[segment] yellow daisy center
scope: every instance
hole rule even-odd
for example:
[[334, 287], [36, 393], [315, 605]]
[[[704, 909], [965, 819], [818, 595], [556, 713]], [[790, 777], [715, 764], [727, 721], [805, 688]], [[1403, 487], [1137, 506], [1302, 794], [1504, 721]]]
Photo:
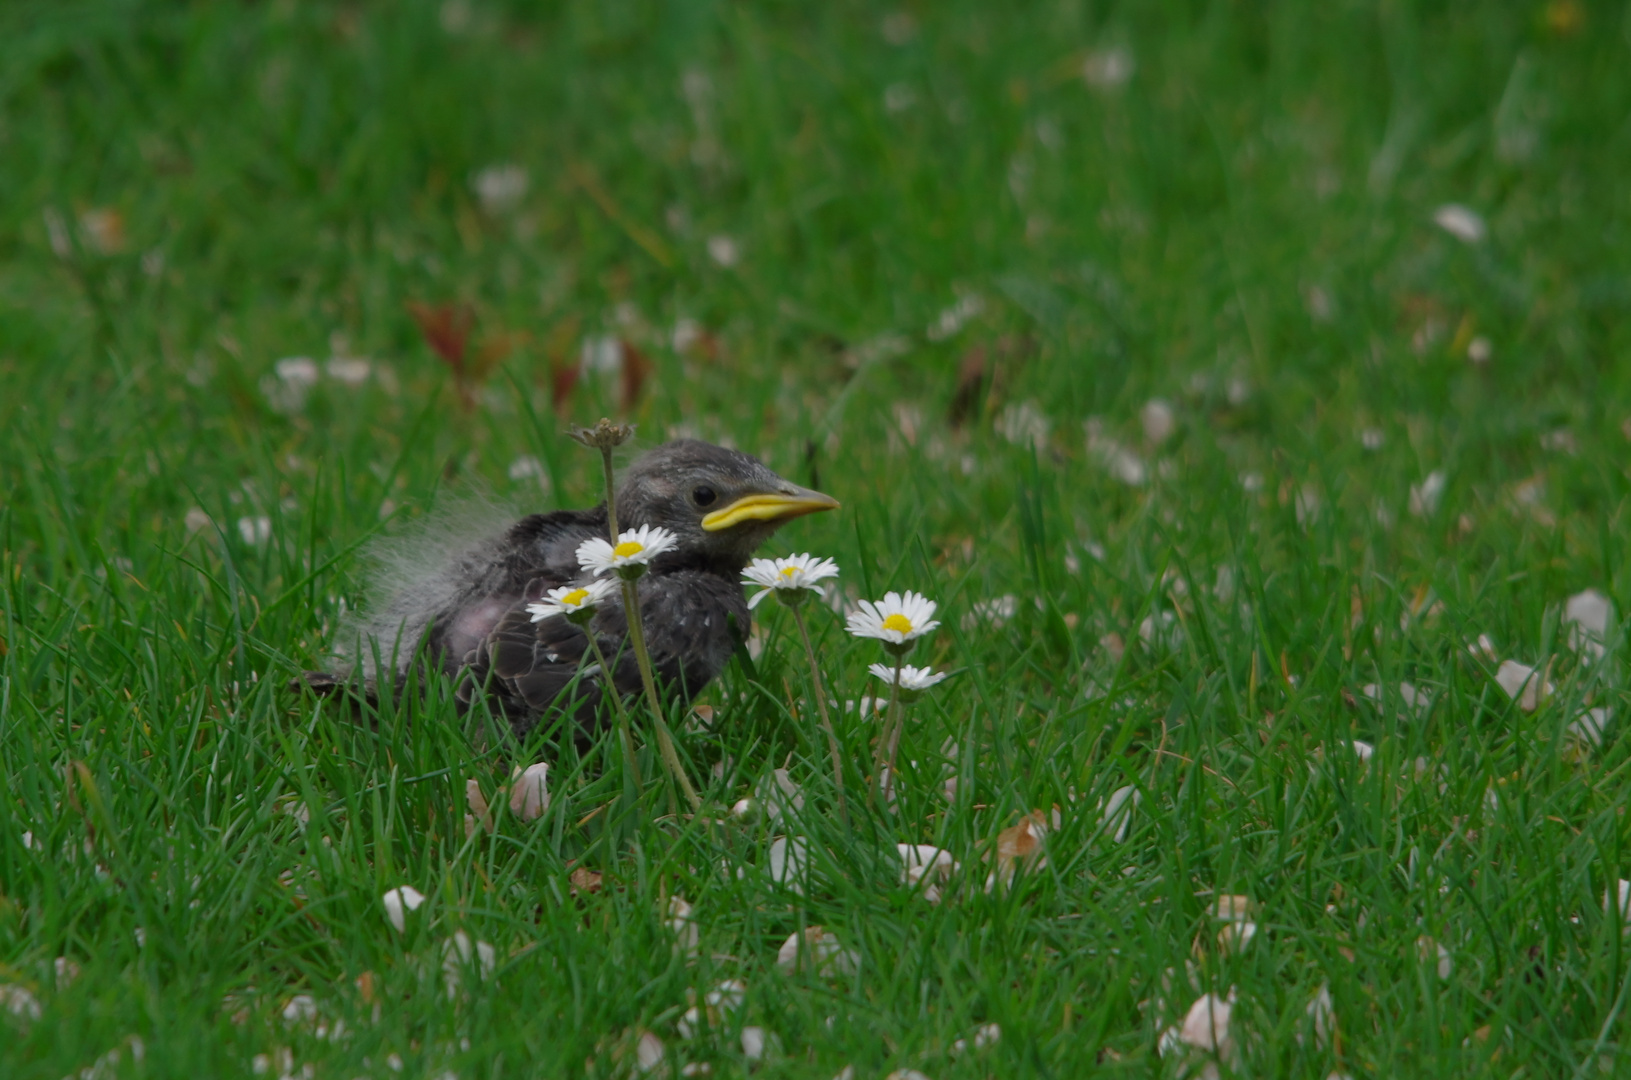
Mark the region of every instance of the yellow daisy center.
[[619, 543], [613, 550], [615, 556], [622, 559], [626, 559], [637, 555], [645, 549], [644, 545], [637, 541], [630, 540]]
[[562, 596], [560, 601], [563, 606], [577, 606], [582, 604], [589, 594], [588, 590], [584, 588], [578, 588]]
[[881, 622], [882, 629], [898, 632], [904, 634], [910, 634], [914, 628], [911, 622], [905, 615], [898, 613], [892, 613]]
[[779, 573], [781, 577], [791, 580], [798, 572], [798, 568], [794, 566], [788, 566], [781, 569]]

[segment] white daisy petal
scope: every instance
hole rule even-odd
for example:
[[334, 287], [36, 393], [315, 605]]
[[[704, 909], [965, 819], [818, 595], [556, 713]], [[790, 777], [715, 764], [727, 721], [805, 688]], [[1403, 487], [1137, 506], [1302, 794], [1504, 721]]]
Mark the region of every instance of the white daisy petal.
[[799, 603], [811, 592], [824, 596], [825, 590], [817, 583], [839, 575], [839, 568], [832, 559], [819, 559], [809, 554], [800, 554], [779, 559], [754, 559], [743, 571], [744, 584], [755, 584], [764, 589], [749, 599], [750, 609], [755, 607], [767, 596], [775, 593], [786, 603]]
[[528, 604], [527, 609], [534, 623], [550, 617], [561, 615], [571, 616], [591, 612], [617, 590], [615, 579], [597, 578], [581, 586], [571, 585], [549, 590], [543, 600]]
[[577, 550], [577, 558], [583, 569], [597, 577], [609, 571], [615, 572], [624, 577], [638, 577], [655, 558], [673, 548], [677, 543], [677, 536], [668, 530], [652, 526], [642, 526], [637, 529], [622, 531], [615, 547], [605, 539], [597, 537], [584, 542]]
[[[950, 673], [936, 672], [927, 667], [920, 668], [904, 664], [900, 669], [899, 689], [914, 692], [921, 692], [931, 688], [948, 677]], [[869, 665], [869, 672], [887, 683], [895, 684], [895, 669], [890, 665], [876, 663]]]
[[900, 646], [932, 631], [940, 625], [933, 617], [937, 607], [936, 603], [917, 593], [909, 591], [903, 594], [892, 592], [887, 593], [882, 601], [860, 601], [858, 610], [848, 614], [848, 630], [852, 635], [878, 639], [889, 645]]

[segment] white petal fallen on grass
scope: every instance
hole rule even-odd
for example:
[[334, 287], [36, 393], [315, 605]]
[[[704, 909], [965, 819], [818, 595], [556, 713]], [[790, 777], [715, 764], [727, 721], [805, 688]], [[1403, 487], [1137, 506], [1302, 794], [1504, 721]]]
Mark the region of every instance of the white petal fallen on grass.
[[1052, 820], [1040, 810], [1034, 810], [1015, 825], [1003, 830], [998, 836], [994, 853], [996, 866], [985, 882], [985, 891], [991, 894], [997, 887], [1011, 884], [1019, 867], [1036, 868], [1047, 865], [1042, 850], [1042, 844], [1050, 826], [1057, 827], [1058, 821]]
[[482, 792], [478, 781], [474, 778], [468, 778], [466, 785], [466, 800], [471, 813], [466, 816], [466, 838], [472, 836], [477, 825], [491, 833], [496, 829], [487, 800]]
[[272, 525], [269, 517], [265, 516], [240, 517], [236, 523], [240, 537], [245, 544], [253, 546], [259, 546], [268, 542], [272, 533]]
[[1228, 923], [1218, 931], [1216, 938], [1220, 951], [1226, 955], [1238, 955], [1246, 949], [1254, 939], [1258, 930], [1257, 923], [1249, 921], [1237, 921]]
[[1131, 825], [1133, 812], [1142, 804], [1142, 793], [1133, 785], [1126, 785], [1116, 789], [1107, 800], [1100, 800], [1099, 807], [1101, 814], [1099, 830], [1101, 835], [1110, 834], [1117, 844], [1124, 842]]
[[41, 1018], [42, 1012], [40, 1004], [32, 992], [23, 986], [15, 984], [0, 984], [0, 1007], [12, 1016], [24, 1021], [35, 1021]]
[[1193, 1003], [1178, 1028], [1177, 1038], [1181, 1043], [1199, 1050], [1224, 1055], [1231, 1054], [1234, 1042], [1230, 1029], [1235, 994], [1232, 988], [1227, 998], [1208, 992]]
[[802, 966], [811, 967], [820, 975], [852, 976], [859, 970], [860, 958], [855, 951], [844, 947], [833, 934], [817, 924], [790, 935], [778, 951], [777, 966], [785, 974], [790, 974]]
[[767, 860], [767, 869], [772, 882], [797, 894], [803, 895], [809, 868], [808, 842], [800, 837], [779, 837], [770, 844]]
[[1010, 593], [1001, 596], [976, 602], [969, 613], [965, 614], [959, 624], [965, 632], [973, 632], [983, 624], [988, 624], [995, 629], [1000, 628], [1017, 614], [1019, 605], [1018, 598]]
[[749, 1025], [743, 1028], [740, 1036], [740, 1040], [743, 1056], [749, 1061], [756, 1062], [764, 1058], [770, 1045], [772, 1038], [763, 1027]]
[[675, 936], [674, 953], [688, 959], [697, 956], [700, 939], [700, 930], [694, 918], [694, 908], [681, 897], [675, 896], [669, 899], [666, 925]]
[[53, 969], [56, 988], [59, 992], [67, 988], [78, 979], [81, 973], [81, 968], [79, 964], [71, 959], [60, 955], [53, 960]]
[[647, 1030], [641, 1030], [638, 1034], [635, 1045], [635, 1061], [638, 1071], [643, 1074], [648, 1074], [657, 1070], [664, 1064], [665, 1048], [661, 1040], [653, 1033]]
[[921, 884], [923, 897], [930, 903], [939, 903], [942, 897], [941, 885], [950, 880], [959, 867], [949, 852], [931, 845], [916, 845], [900, 843], [896, 845], [902, 864], [901, 884], [917, 889]]
[[1140, 411], [1140, 420], [1146, 442], [1153, 447], [1157, 447], [1165, 443], [1177, 431], [1177, 421], [1171, 405], [1163, 399], [1155, 398], [1147, 402]]
[[1498, 663], [1499, 655], [1491, 638], [1486, 634], [1480, 634], [1476, 640], [1467, 645], [1467, 652], [1474, 658], [1490, 664]]
[[1517, 701], [1522, 711], [1532, 713], [1552, 695], [1556, 688], [1534, 668], [1511, 660], [1505, 660], [1500, 665], [1495, 677], [1497, 682], [1510, 698]]
[[1435, 963], [1435, 970], [1440, 980], [1449, 980], [1453, 970], [1451, 955], [1446, 947], [1429, 936], [1423, 935], [1416, 940], [1417, 956], [1424, 963]]
[[706, 245], [709, 256], [719, 266], [727, 269], [735, 267], [741, 260], [741, 248], [737, 241], [728, 235], [716, 234], [707, 238]]
[[978, 1026], [971, 1037], [957, 1039], [950, 1048], [950, 1053], [955, 1057], [972, 1050], [977, 1051], [982, 1050], [1000, 1041], [1002, 1032], [1000, 1026], [994, 1022]]
[[1485, 238], [1487, 230], [1484, 220], [1479, 214], [1465, 206], [1451, 203], [1440, 206], [1434, 213], [1433, 220], [1441, 229], [1467, 244], [1477, 244]]
[[1091, 51], [1083, 61], [1082, 75], [1087, 84], [1093, 88], [1105, 91], [1117, 90], [1126, 84], [1136, 71], [1136, 59], [1130, 50], [1118, 46]]
[[1436, 514], [1447, 484], [1446, 476], [1442, 470], [1435, 470], [1426, 476], [1420, 484], [1412, 485], [1409, 491], [1409, 512], [1415, 517], [1429, 517]]
[[1588, 589], [1569, 598], [1565, 605], [1563, 620], [1569, 627], [1569, 644], [1572, 649], [1591, 659], [1599, 658], [1603, 655], [1612, 616], [1612, 601], [1596, 589]]
[[1582, 749], [1591, 750], [1601, 747], [1607, 725], [1612, 717], [1611, 712], [1603, 707], [1589, 709], [1565, 728], [1565, 738], [1573, 742]]
[[892, 1071], [884, 1080], [932, 1080], [927, 1075], [915, 1069], [907, 1068]]
[[786, 815], [795, 815], [802, 811], [805, 802], [803, 790], [793, 779], [786, 768], [777, 768], [761, 779], [757, 786], [753, 797], [771, 821]]
[[535, 821], [546, 812], [550, 804], [550, 797], [547, 788], [548, 763], [540, 762], [529, 766], [524, 770], [517, 768], [512, 775], [509, 802], [511, 813], [527, 822]]
[[459, 930], [442, 945], [442, 972], [447, 997], [451, 1000], [456, 996], [462, 981], [462, 973], [469, 968], [474, 960], [479, 977], [483, 980], [490, 978], [496, 969], [496, 949], [485, 941], [473, 941], [465, 931]]
[[[1622, 926], [1622, 931], [1631, 931], [1631, 881], [1624, 879], [1619, 879], [1617, 883], [1618, 913]], [[1605, 915], [1613, 915], [1614, 896], [1605, 890], [1603, 902]]]
[[417, 890], [410, 886], [403, 886], [387, 891], [381, 899], [389, 922], [399, 932], [406, 932], [406, 915], [420, 907], [426, 898]]
[[519, 208], [529, 188], [529, 176], [524, 168], [515, 164], [506, 163], [489, 166], [478, 171], [470, 178], [470, 186], [484, 212], [492, 216], [503, 216]]
[[[1399, 718], [1408, 720], [1412, 716], [1421, 716], [1432, 707], [1432, 695], [1404, 681], [1395, 688], [1400, 702], [1404, 707], [1399, 713]], [[1373, 682], [1369, 682], [1359, 689], [1369, 702], [1375, 702], [1379, 706], [1385, 704], [1386, 690]]]
[[1033, 400], [1007, 404], [993, 421], [994, 432], [1013, 445], [1033, 448], [1040, 452], [1046, 448], [1051, 435], [1052, 421]]
[[282, 1020], [286, 1026], [312, 1022], [316, 1019], [318, 1011], [315, 999], [311, 994], [296, 994], [291, 997], [281, 1011]]
[[[1317, 1047], [1323, 1049], [1329, 1046], [1337, 1027], [1333, 1000], [1327, 983], [1321, 985], [1304, 1010], [1311, 1022]], [[1298, 1032], [1298, 1042], [1302, 1043], [1302, 1034]]]

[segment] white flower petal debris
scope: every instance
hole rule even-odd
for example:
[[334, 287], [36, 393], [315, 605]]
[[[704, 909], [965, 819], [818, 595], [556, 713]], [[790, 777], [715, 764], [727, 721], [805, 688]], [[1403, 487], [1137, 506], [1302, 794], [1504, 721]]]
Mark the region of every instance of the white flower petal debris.
[[[1420, 717], [1430, 709], [1432, 704], [1432, 696], [1407, 682], [1396, 683], [1397, 700], [1405, 707], [1399, 714], [1401, 718]], [[1387, 689], [1378, 684], [1367, 684], [1360, 690], [1363, 696], [1379, 706], [1383, 705], [1388, 694]]]
[[[1232, 987], [1224, 997], [1214, 993], [1205, 993], [1191, 1005], [1181, 1022], [1165, 1030], [1160, 1037], [1158, 1049], [1162, 1056], [1198, 1053], [1215, 1057], [1233, 1066], [1238, 1062], [1237, 1043], [1231, 1031], [1232, 1011], [1236, 1001], [1236, 992]], [[1217, 1061], [1208, 1060], [1195, 1075], [1202, 1077], [1217, 1077]]]
[[1251, 917], [1252, 906], [1248, 897], [1236, 894], [1224, 894], [1218, 898], [1213, 907], [1213, 917], [1226, 922], [1217, 935], [1218, 946], [1224, 954], [1234, 954], [1243, 951], [1255, 937], [1258, 927]]
[[746, 992], [746, 984], [740, 980], [730, 978], [717, 984], [705, 994], [702, 1005], [691, 1005], [676, 1023], [676, 1030], [682, 1039], [690, 1040], [698, 1036], [708, 1027], [718, 1027], [744, 1003]]
[[985, 1023], [976, 1028], [972, 1036], [955, 1040], [950, 1049], [952, 1056], [958, 1056], [972, 1050], [977, 1051], [982, 1050], [1000, 1041], [1002, 1032], [999, 1025], [995, 1023]]
[[669, 901], [666, 925], [675, 935], [674, 953], [688, 959], [697, 956], [700, 939], [700, 930], [694, 917], [694, 907], [680, 896], [673, 896]]
[[541, 762], [529, 766], [524, 770], [518, 768], [513, 772], [509, 798], [509, 807], [512, 814], [527, 822], [535, 821], [546, 812], [550, 804], [550, 797], [547, 788], [547, 774], [549, 767], [547, 763]]
[[461, 973], [474, 963], [479, 976], [483, 980], [491, 978], [496, 968], [496, 949], [485, 941], [473, 941], [463, 929], [457, 931], [442, 946], [442, 969], [444, 984], [448, 998], [453, 1000], [461, 984]]
[[[1323, 1049], [1330, 1045], [1337, 1028], [1334, 1006], [1328, 983], [1323, 983], [1305, 1008], [1305, 1013], [1310, 1019], [1314, 1034], [1316, 1046]], [[1298, 1033], [1298, 1041], [1302, 1042], [1302, 1034]]]
[[838, 576], [840, 567], [830, 558], [818, 558], [806, 553], [775, 559], [756, 558], [742, 572], [745, 583], [757, 585], [763, 589], [749, 598], [749, 608], [753, 609], [768, 596], [775, 594], [785, 603], [797, 603], [806, 598], [810, 592], [823, 597], [826, 592], [819, 582]]
[[[1617, 883], [1618, 914], [1623, 928], [1631, 931], [1631, 881], [1624, 879], [1619, 879]], [[1615, 908], [1613, 895], [1605, 891], [1603, 905], [1605, 914], [1612, 914]]]
[[1409, 493], [1409, 510], [1412, 515], [1418, 517], [1430, 517], [1436, 514], [1447, 485], [1447, 479], [1443, 470], [1434, 470], [1427, 475], [1420, 484], [1411, 486]]
[[1052, 817], [1040, 810], [1033, 810], [1016, 824], [999, 833], [994, 853], [996, 865], [985, 882], [985, 892], [990, 893], [1000, 886], [1009, 886], [1021, 866], [1028, 868], [1039, 868], [1046, 865], [1046, 859], [1042, 852], [1043, 841], [1050, 828], [1057, 828], [1060, 823], [1059, 814], [1056, 808]]
[[749, 1025], [743, 1028], [740, 1036], [740, 1040], [743, 1056], [749, 1061], [759, 1061], [765, 1056], [769, 1042], [769, 1037], [763, 1027]]
[[820, 925], [812, 925], [790, 936], [778, 950], [777, 966], [785, 974], [791, 974], [802, 965], [811, 968], [818, 974], [851, 977], [859, 970], [860, 957], [854, 950], [846, 949], [833, 934]]
[[467, 839], [472, 838], [478, 827], [490, 833], [495, 832], [495, 825], [489, 805], [478, 781], [474, 777], [466, 780], [466, 800], [471, 813], [465, 816], [465, 830]]
[[1101, 799], [1098, 805], [1101, 813], [1099, 830], [1101, 834], [1110, 834], [1117, 844], [1124, 842], [1131, 825], [1133, 813], [1142, 802], [1142, 794], [1133, 785], [1125, 785], [1114, 790], [1107, 800]]
[[1523, 712], [1533, 712], [1554, 693], [1555, 687], [1537, 669], [1512, 660], [1504, 660], [1496, 673], [1496, 681], [1511, 699], [1517, 701]]
[[1569, 627], [1570, 648], [1590, 659], [1600, 658], [1603, 654], [1612, 617], [1612, 601], [1596, 589], [1588, 589], [1570, 597], [1565, 604], [1563, 620]]
[[653, 1033], [648, 1030], [641, 1030], [638, 1034], [635, 1045], [635, 1063], [640, 1073], [647, 1074], [657, 1071], [664, 1063], [665, 1049], [661, 1040]]
[[949, 851], [930, 845], [917, 845], [901, 843], [896, 846], [902, 863], [901, 883], [916, 889], [921, 886], [924, 898], [931, 903], [939, 903], [942, 897], [941, 886], [950, 880], [959, 868]]
[[1442, 230], [1469, 245], [1480, 243], [1486, 236], [1487, 228], [1483, 219], [1478, 213], [1463, 205], [1451, 203], [1440, 206], [1434, 213], [1433, 220]]
[[521, 205], [529, 186], [529, 175], [523, 167], [510, 163], [489, 166], [478, 171], [470, 178], [470, 185], [484, 212], [493, 217], [502, 216], [514, 211]]
[[808, 842], [801, 837], [784, 837], [777, 837], [771, 844], [768, 851], [767, 868], [772, 882], [799, 895], [803, 895], [809, 866], [808, 851]]
[[[950, 673], [936, 672], [927, 667], [921, 668], [903, 664], [899, 672], [899, 686], [901, 690], [913, 693], [920, 693], [931, 688], [948, 677]], [[891, 686], [896, 683], [896, 672], [893, 666], [880, 663], [869, 664], [869, 672]]]
[[596, 608], [617, 590], [616, 580], [609, 578], [598, 578], [580, 586], [570, 585], [548, 590], [544, 599], [528, 604], [526, 609], [531, 616], [531, 621], [537, 622], [560, 614], [572, 619], [576, 616], [592, 615]]
[[424, 895], [411, 886], [402, 886], [390, 890], [383, 894], [382, 901], [389, 922], [399, 932], [406, 932], [406, 915], [420, 907], [425, 901]]
[[1155, 398], [1147, 402], [1140, 411], [1140, 419], [1146, 442], [1152, 446], [1161, 446], [1177, 431], [1177, 421], [1171, 405], [1163, 399]]
[[1453, 970], [1452, 960], [1448, 949], [1430, 936], [1422, 935], [1416, 941], [1417, 955], [1423, 963], [1434, 963], [1437, 975], [1442, 980], [1449, 980]]
[[15, 984], [0, 984], [0, 1007], [12, 1016], [24, 1021], [38, 1021], [42, 1014], [40, 1003], [30, 990], [23, 986]]
[[606, 572], [614, 572], [627, 579], [637, 578], [654, 559], [673, 548], [678, 542], [676, 534], [660, 527], [641, 525], [638, 529], [622, 531], [615, 546], [606, 540], [598, 537], [584, 542], [577, 549], [577, 558], [584, 570], [598, 577]]
[[909, 590], [903, 594], [891, 591], [880, 601], [860, 600], [858, 610], [848, 614], [848, 630], [854, 636], [878, 639], [887, 645], [902, 646], [936, 629], [941, 624], [933, 618], [937, 608], [937, 603]]

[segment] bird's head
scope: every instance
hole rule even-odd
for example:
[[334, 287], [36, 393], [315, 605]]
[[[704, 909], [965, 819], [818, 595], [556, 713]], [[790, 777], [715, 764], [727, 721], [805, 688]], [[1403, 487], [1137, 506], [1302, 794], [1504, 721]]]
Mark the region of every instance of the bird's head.
[[659, 526], [677, 534], [681, 549], [735, 565], [746, 565], [755, 550], [785, 521], [807, 514], [840, 507], [832, 497], [783, 479], [752, 456], [697, 440], [676, 440], [653, 449], [637, 459], [623, 472], [616, 501], [620, 528], [643, 525]]

